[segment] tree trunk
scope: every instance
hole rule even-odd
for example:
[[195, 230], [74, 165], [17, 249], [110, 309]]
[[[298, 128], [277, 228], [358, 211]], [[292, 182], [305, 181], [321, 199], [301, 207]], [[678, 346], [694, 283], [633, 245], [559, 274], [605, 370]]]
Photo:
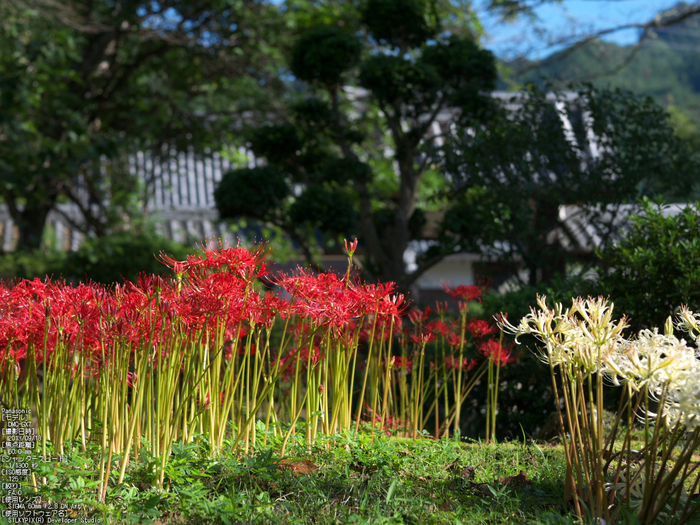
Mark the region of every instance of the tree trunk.
[[45, 228], [48, 215], [55, 203], [55, 199], [51, 200], [44, 199], [40, 202], [28, 201], [22, 210], [18, 210], [13, 216], [15, 223], [19, 230], [19, 234], [16, 251], [30, 251], [40, 248]]
[[395, 156], [398, 166], [400, 181], [395, 215], [391, 225], [387, 229], [385, 242], [389, 248], [388, 252], [387, 263], [382, 269], [381, 280], [394, 282], [400, 285], [399, 292], [406, 294], [409, 290], [402, 285], [406, 280], [406, 269], [404, 259], [404, 255], [411, 239], [409, 224], [410, 219], [416, 209], [418, 185], [421, 175], [416, 168], [415, 162], [417, 141], [414, 137], [405, 135], [399, 132], [400, 124], [394, 124], [392, 127], [396, 150]]
[[533, 211], [531, 235], [532, 241], [530, 246], [527, 266], [530, 274], [528, 281], [531, 286], [535, 286], [541, 283], [549, 283], [555, 276], [566, 274], [566, 254], [559, 238], [550, 237], [560, 227], [559, 216], [559, 207], [557, 203], [542, 199], [538, 201], [531, 199], [530, 206]]

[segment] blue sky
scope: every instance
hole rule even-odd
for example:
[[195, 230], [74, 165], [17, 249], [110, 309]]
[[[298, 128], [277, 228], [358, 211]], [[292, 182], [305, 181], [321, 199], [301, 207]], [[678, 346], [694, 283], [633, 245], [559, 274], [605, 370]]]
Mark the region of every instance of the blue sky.
[[[523, 18], [513, 23], [502, 23], [497, 16], [487, 13], [481, 6], [485, 5], [485, 0], [473, 0], [475, 8], [488, 34], [482, 44], [501, 58], [506, 59], [524, 55], [531, 59], [540, 59], [566, 46], [556, 43], [559, 39], [575, 36], [584, 36], [599, 31], [630, 23], [646, 23], [661, 11], [670, 9], [681, 0], [563, 0], [559, 3], [549, 0], [540, 0], [546, 3], [536, 9], [537, 21]], [[605, 37], [605, 40], [624, 45], [636, 43], [638, 34], [635, 30], [616, 32]], [[284, 0], [270, 0], [277, 5]]]
[[[628, 23], [645, 23], [652, 19], [658, 12], [673, 7], [679, 0], [565, 0], [560, 4], [548, 4], [537, 9], [538, 20], [534, 22], [526, 19], [520, 20], [512, 24], [503, 24], [495, 16], [486, 14], [479, 9], [479, 0], [475, 0], [475, 5], [488, 34], [483, 43], [500, 57], [511, 58], [516, 55], [525, 55], [532, 59], [541, 58], [563, 47], [551, 44], [559, 38], [574, 35], [583, 35]], [[606, 40], [625, 45], [635, 43], [638, 34], [634, 31], [621, 31], [608, 36]]]

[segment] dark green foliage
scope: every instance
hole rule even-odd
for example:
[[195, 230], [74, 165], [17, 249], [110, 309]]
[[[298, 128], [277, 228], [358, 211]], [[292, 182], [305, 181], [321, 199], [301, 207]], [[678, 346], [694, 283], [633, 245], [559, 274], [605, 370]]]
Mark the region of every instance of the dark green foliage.
[[303, 146], [302, 138], [294, 125], [289, 124], [280, 124], [263, 126], [254, 130], [250, 137], [251, 151], [258, 157], [265, 157], [274, 163], [283, 163], [289, 158], [294, 156]]
[[326, 129], [331, 125], [333, 121], [332, 111], [327, 102], [315, 97], [307, 97], [290, 106], [293, 113], [297, 124], [309, 132]]
[[414, 118], [419, 114], [425, 112], [435, 101], [443, 81], [432, 67], [402, 57], [386, 55], [379, 55], [367, 59], [362, 65], [359, 78], [360, 85], [372, 91], [380, 105], [405, 104], [410, 106]]
[[545, 283], [535, 286], [523, 284], [513, 289], [500, 293], [494, 290], [490, 290], [482, 296], [481, 317], [491, 319], [495, 315], [501, 313], [507, 314], [509, 320], [513, 323], [530, 313], [530, 308], [536, 306], [536, 299], [538, 294], [547, 296], [548, 304], [561, 303], [565, 306], [570, 306], [572, 298], [578, 297], [597, 296], [600, 291], [600, 286], [595, 279], [579, 275], [573, 275], [566, 277], [560, 275]]
[[697, 203], [686, 206], [675, 216], [664, 217], [663, 207], [644, 200], [642, 213], [632, 218], [633, 224], [632, 229], [618, 245], [601, 254], [603, 264], [610, 270], [601, 276], [601, 287], [615, 304], [616, 311], [630, 316], [631, 331], [662, 326], [668, 316], [673, 314], [682, 304], [694, 311], [700, 311], [700, 210]]
[[44, 251], [8, 253], [0, 257], [0, 279], [6, 280], [42, 278], [64, 279], [72, 283], [91, 281], [106, 284], [122, 283], [124, 279], [135, 281], [140, 273], [145, 272], [151, 274], [170, 274], [169, 270], [155, 257], [161, 250], [179, 260], [184, 260], [187, 254], [194, 250], [181, 244], [159, 236], [152, 232], [137, 233], [120, 232], [99, 238], [90, 238], [75, 252]]
[[446, 210], [442, 226], [446, 233], [458, 235], [467, 242], [474, 243], [469, 246], [478, 251], [482, 245], [485, 249], [487, 239], [495, 239], [507, 229], [514, 226], [519, 215], [527, 213], [528, 203], [522, 199], [518, 199], [516, 195], [511, 195], [493, 190], [486, 185], [468, 190]]
[[320, 228], [324, 232], [349, 237], [351, 232], [356, 228], [358, 221], [355, 204], [350, 193], [339, 188], [326, 185], [315, 185], [309, 187], [294, 203], [290, 208], [289, 213], [290, 220], [297, 224]]
[[341, 84], [342, 75], [359, 61], [362, 45], [356, 36], [350, 31], [334, 27], [324, 27], [311, 30], [301, 35], [293, 47], [290, 65], [291, 70], [299, 79], [312, 83], [317, 82], [328, 87], [337, 86]]
[[429, 110], [440, 97], [449, 97], [450, 105], [456, 110], [461, 110], [462, 115], [473, 117], [487, 114], [486, 110], [492, 106], [492, 100], [489, 94], [496, 84], [497, 75], [494, 58], [491, 52], [482, 49], [471, 39], [453, 36], [448, 39], [424, 47], [418, 61], [411, 58], [389, 55], [380, 55], [371, 57], [363, 62], [359, 78], [360, 85], [372, 91], [379, 103], [390, 107], [396, 103], [406, 104], [408, 117], [415, 118]]
[[[628, 200], [640, 196], [662, 195], [677, 202], [685, 200], [700, 171], [698, 159], [675, 134], [667, 112], [649, 97], [636, 96], [628, 91], [619, 89], [605, 90], [588, 88], [580, 94], [587, 100], [592, 119], [592, 129], [602, 150], [601, 158], [590, 172], [597, 172], [595, 177], [589, 177], [586, 189], [600, 202], [604, 202], [612, 196]], [[603, 181], [603, 187], [599, 186], [598, 181]]]
[[480, 49], [476, 42], [470, 39], [452, 36], [446, 40], [438, 42], [425, 48], [422, 55], [422, 60], [434, 68], [439, 75], [450, 85], [455, 89], [470, 87], [475, 87], [480, 90], [489, 91], [493, 89], [493, 85], [496, 80], [496, 71], [494, 67], [493, 55], [490, 51]]
[[479, 49], [477, 44], [471, 39], [453, 36], [448, 39], [425, 48], [421, 58], [423, 62], [433, 68], [444, 81], [443, 90], [449, 91], [455, 107], [461, 109], [463, 117], [475, 116], [482, 120], [489, 116], [493, 106], [493, 101], [489, 94], [493, 89], [497, 80], [497, 72], [495, 66], [495, 59], [491, 51]]
[[61, 273], [55, 274], [56, 270], [61, 268], [65, 262], [67, 255], [65, 252], [52, 251], [47, 252], [36, 250], [34, 251], [25, 251], [6, 253], [0, 256], [0, 280], [8, 281], [18, 279], [27, 279], [51, 277], [59, 278]]
[[78, 251], [69, 253], [63, 265], [54, 270], [54, 275], [60, 275], [67, 280], [73, 282], [88, 280], [106, 284], [121, 283], [125, 280], [135, 281], [140, 273], [170, 275], [171, 271], [159, 261], [156, 256], [159, 252], [164, 252], [178, 260], [184, 260], [188, 253], [192, 253], [193, 249], [150, 232], [139, 233], [127, 232], [118, 232], [105, 237], [88, 239]]
[[367, 183], [371, 181], [373, 176], [372, 169], [367, 164], [355, 159], [335, 158], [330, 160], [322, 167], [321, 176], [323, 181], [343, 183], [353, 180], [361, 181]]
[[229, 217], [248, 216], [263, 219], [274, 216], [275, 211], [289, 194], [290, 190], [283, 173], [273, 166], [237, 169], [227, 173], [215, 191], [214, 196], [217, 208], [222, 216]]
[[405, 51], [406, 47], [419, 47], [429, 39], [435, 37], [436, 27], [430, 27], [426, 19], [428, 2], [424, 0], [367, 0], [362, 10], [362, 19], [373, 38], [379, 42]]
[[[621, 204], [631, 202], [643, 195], [682, 195], [689, 192], [693, 181], [700, 172], [698, 158], [675, 135], [664, 110], [648, 98], [641, 98], [620, 90], [601, 90], [588, 87], [579, 91], [576, 98], [567, 100], [563, 95], [548, 100], [546, 93], [531, 87], [519, 101], [520, 107], [513, 111], [500, 110], [487, 126], [475, 127], [448, 143], [444, 160], [445, 169], [453, 176], [453, 203], [446, 213], [441, 236], [442, 246], [458, 245], [512, 262], [521, 261], [529, 272], [529, 284], [545, 282], [564, 272], [568, 263], [574, 262], [575, 249], [564, 248], [578, 243], [560, 213], [561, 206], [574, 205], [589, 214], [586, 221], [604, 244], [614, 229], [610, 215], [601, 215], [599, 206], [604, 205], [613, 210]], [[555, 106], [556, 102], [567, 108], [571, 127], [567, 129]], [[597, 156], [590, 155], [590, 149], [597, 149]]]

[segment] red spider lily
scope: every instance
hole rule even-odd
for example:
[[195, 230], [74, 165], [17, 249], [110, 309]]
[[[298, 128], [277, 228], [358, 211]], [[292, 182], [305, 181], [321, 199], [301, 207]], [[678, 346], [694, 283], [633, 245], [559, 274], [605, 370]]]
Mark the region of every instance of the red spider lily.
[[487, 322], [483, 320], [477, 319], [472, 319], [467, 322], [466, 329], [475, 337], [480, 338], [497, 333], [499, 329], [495, 326], [491, 325]]
[[348, 243], [347, 239], [344, 239], [345, 245], [345, 249], [347, 253], [349, 256], [353, 256], [357, 248], [358, 242], [358, 241], [357, 237], [354, 241], [350, 242], [349, 246]]
[[454, 299], [461, 299], [467, 302], [476, 300], [481, 301], [480, 295], [484, 292], [482, 287], [474, 285], [467, 285], [451, 286], [443, 282], [443, 289]]
[[387, 282], [386, 283], [366, 284], [360, 285], [355, 287], [361, 296], [360, 299], [370, 303], [378, 302], [390, 296], [396, 288], [395, 282]]
[[427, 330], [435, 335], [441, 334], [440, 335], [444, 336], [448, 333], [450, 329], [448, 325], [445, 322], [437, 320], [439, 321], [433, 321], [426, 324], [426, 330]]
[[448, 306], [448, 304], [445, 300], [444, 302], [436, 301], [436, 312], [440, 315], [442, 315], [446, 313]]
[[447, 343], [453, 346], [459, 346], [465, 342], [465, 341], [461, 336], [460, 334], [453, 333], [449, 333], [447, 336]]
[[489, 340], [480, 345], [479, 350], [484, 356], [499, 367], [516, 360], [518, 356], [513, 354], [513, 346], [509, 345], [504, 347], [497, 340]]
[[419, 344], [427, 344], [435, 340], [436, 336], [431, 333], [426, 334], [415, 334], [411, 335], [410, 339], [412, 343]]
[[174, 298], [179, 314], [187, 326], [194, 330], [201, 330], [208, 321], [211, 327], [216, 324], [216, 319], [225, 319], [228, 324], [235, 324], [249, 317], [249, 308], [255, 304], [255, 297], [246, 297], [246, 282], [229, 273], [216, 273], [195, 277], [185, 285], [178, 296]]
[[[394, 415], [388, 414], [384, 416], [384, 425], [382, 429], [387, 435], [390, 435], [392, 431], [402, 426], [403, 426], [399, 419]], [[371, 422], [376, 423], [381, 422], [382, 419], [381, 414], [374, 413], [373, 411], [366, 401], [364, 404], [364, 411], [365, 415], [369, 418]]]
[[173, 270], [175, 274], [180, 276], [186, 273], [191, 276], [223, 269], [247, 281], [251, 281], [268, 274], [264, 260], [268, 256], [264, 246], [259, 247], [253, 252], [239, 246], [223, 248], [201, 248], [202, 256], [188, 255], [186, 261], [177, 261], [161, 251], [159, 257], [162, 263]]
[[160, 261], [164, 265], [172, 270], [175, 275], [179, 277], [183, 276], [186, 272], [188, 268], [188, 261], [179, 261], [175, 259], [164, 252], [162, 250], [157, 257]]
[[376, 313], [380, 319], [384, 319], [387, 323], [393, 320], [398, 324], [399, 319], [405, 312], [408, 306], [408, 302], [406, 302], [403, 294], [394, 294], [396, 295], [384, 297], [377, 305]]
[[408, 314], [409, 320], [414, 324], [422, 323], [427, 320], [432, 311], [430, 307], [426, 307], [423, 311], [417, 308], [412, 309]]
[[358, 314], [362, 315], [375, 314], [381, 314], [392, 300], [391, 294], [396, 288], [395, 283], [389, 282], [388, 283], [366, 284], [352, 287], [356, 294], [356, 299], [358, 302]]
[[289, 302], [282, 298], [272, 293], [266, 293], [263, 298], [260, 313], [260, 317], [255, 321], [266, 325], [267, 329], [271, 329], [275, 318], [278, 313], [284, 318], [285, 313], [289, 307]]
[[316, 275], [308, 271], [300, 270], [294, 276], [283, 275], [277, 279], [277, 284], [293, 297], [290, 310], [292, 314], [296, 314], [303, 318], [310, 318], [316, 326], [324, 325], [330, 328], [334, 336], [338, 336], [351, 320], [359, 316], [360, 308], [356, 291], [347, 288], [335, 273], [322, 273]]
[[401, 356], [392, 356], [389, 362], [389, 366], [395, 369], [399, 369], [404, 370], [408, 373], [411, 373], [413, 361], [411, 359], [405, 358]]
[[461, 361], [457, 358], [454, 358], [450, 356], [446, 356], [444, 361], [445, 365], [448, 370], [453, 369], [460, 369], [464, 371], [469, 371], [476, 367], [477, 363], [476, 359], [463, 358]]
[[252, 254], [249, 250], [237, 246], [236, 248], [213, 249], [205, 250], [207, 258], [205, 266], [209, 269], [217, 269], [225, 267], [231, 272], [244, 279], [251, 280], [265, 276], [268, 274], [264, 260], [268, 255], [265, 246], [259, 246]]
[[[26, 280], [17, 282], [11, 288], [1, 287], [2, 302], [0, 302], [0, 367], [4, 368], [7, 363], [12, 363], [26, 358], [30, 349], [34, 348], [37, 362], [42, 362], [44, 358], [44, 351], [43, 346], [48, 317], [53, 316], [52, 309], [53, 298], [64, 286], [57, 286], [47, 281], [43, 282], [36, 279], [32, 281]], [[47, 338], [47, 357], [51, 356], [54, 350], [57, 331], [57, 326], [53, 323]], [[77, 322], [73, 321], [76, 326]]]
[[293, 380], [297, 365], [297, 360], [299, 363], [299, 369], [300, 373], [305, 372], [310, 361], [312, 366], [316, 366], [320, 360], [320, 354], [317, 346], [315, 346], [309, 358], [309, 348], [306, 346], [298, 351], [295, 349], [291, 349], [286, 355], [279, 359], [278, 370], [283, 381], [288, 381]]
[[127, 282], [126, 286], [132, 290], [139, 292], [148, 297], [155, 297], [157, 293], [162, 291], [166, 287], [167, 282], [163, 277], [156, 275], [149, 274], [142, 272], [138, 275], [136, 283]]

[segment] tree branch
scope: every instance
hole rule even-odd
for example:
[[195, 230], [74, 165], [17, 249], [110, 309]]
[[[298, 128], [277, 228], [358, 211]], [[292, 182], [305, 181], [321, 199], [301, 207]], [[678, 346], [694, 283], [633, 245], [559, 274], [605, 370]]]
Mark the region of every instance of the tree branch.
[[442, 261], [446, 256], [452, 254], [438, 254], [420, 264], [416, 270], [410, 274], [405, 275], [397, 285], [401, 289], [407, 289], [419, 278], [430, 269]]

